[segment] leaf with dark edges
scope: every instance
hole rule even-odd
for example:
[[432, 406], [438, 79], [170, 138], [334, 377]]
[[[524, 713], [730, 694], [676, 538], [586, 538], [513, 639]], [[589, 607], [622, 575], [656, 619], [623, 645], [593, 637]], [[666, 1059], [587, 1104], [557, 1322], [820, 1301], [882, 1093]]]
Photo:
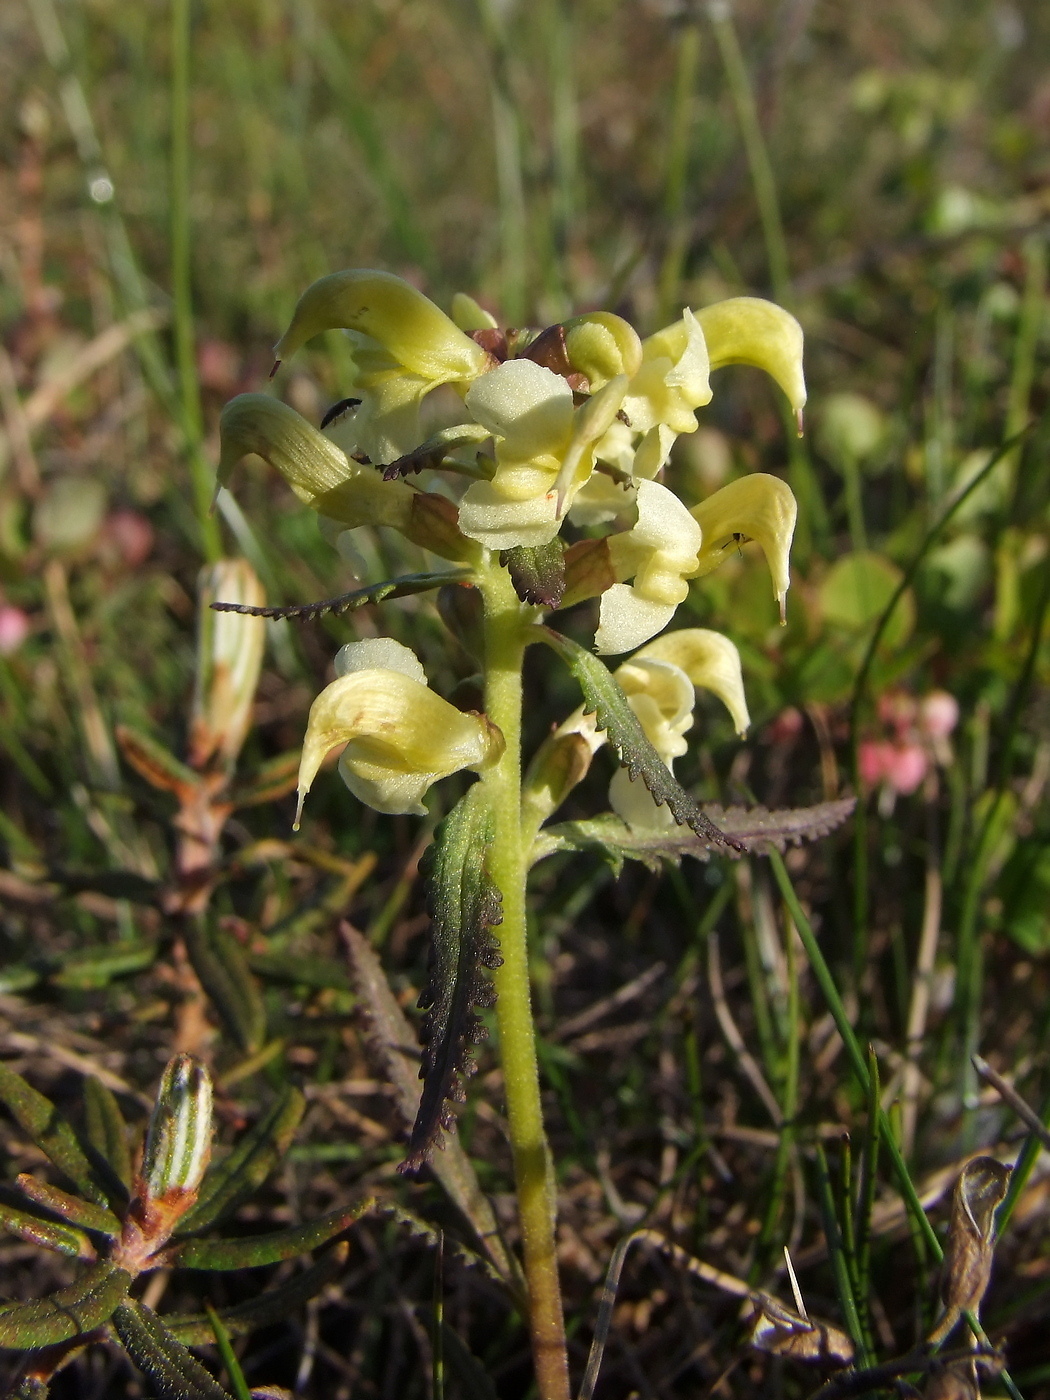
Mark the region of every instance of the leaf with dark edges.
[[522, 602], [552, 609], [560, 607], [565, 589], [565, 570], [564, 553], [560, 540], [556, 538], [541, 546], [517, 546], [501, 553], [500, 560], [507, 568], [516, 593]]
[[[183, 1344], [154, 1312], [141, 1302], [129, 1301], [117, 1309], [113, 1316], [113, 1325], [122, 1343], [134, 1362], [149, 1378], [159, 1395], [167, 1400], [233, 1400], [233, 1398], [190, 1353]], [[208, 1340], [213, 1341], [215, 1336], [210, 1333]]]
[[[420, 1057], [416, 1035], [391, 989], [381, 963], [366, 937], [345, 921], [341, 925], [358, 1000], [357, 1011], [366, 1024], [368, 1048], [395, 1091], [395, 1100], [406, 1127], [412, 1127], [420, 1101], [419, 1067]], [[452, 1201], [472, 1227], [478, 1246], [494, 1273], [520, 1299], [524, 1299], [524, 1280], [516, 1258], [504, 1244], [490, 1202], [481, 1189], [473, 1164], [456, 1135], [448, 1134], [443, 1141], [443, 1150], [431, 1157], [430, 1168]]]
[[181, 1268], [229, 1271], [262, 1267], [305, 1254], [326, 1244], [369, 1211], [374, 1204], [374, 1198], [366, 1198], [356, 1206], [332, 1212], [307, 1225], [239, 1239], [190, 1240], [175, 1246], [165, 1254], [165, 1262]]
[[632, 778], [641, 777], [656, 803], [667, 805], [678, 825], [687, 825], [698, 836], [722, 849], [744, 849], [734, 837], [723, 832], [707, 817], [701, 807], [678, 783], [646, 735], [625, 694], [603, 662], [571, 639], [549, 628], [541, 626], [536, 629], [539, 637], [561, 656], [580, 685], [588, 711], [595, 713], [599, 727], [605, 731], [621, 762]]
[[408, 575], [359, 588], [333, 598], [312, 603], [286, 606], [258, 606], [221, 601], [210, 604], [213, 610], [274, 619], [314, 620], [329, 614], [338, 615], [391, 598], [410, 596], [442, 586], [446, 583], [465, 580], [471, 576], [468, 570], [449, 570], [443, 572]]
[[[243, 1303], [217, 1310], [221, 1321], [231, 1337], [241, 1336], [259, 1327], [286, 1321], [292, 1313], [323, 1290], [344, 1268], [350, 1246], [344, 1241], [327, 1250], [312, 1266], [290, 1278], [287, 1282]], [[166, 1327], [179, 1341], [188, 1346], [203, 1346], [214, 1342], [214, 1334], [209, 1316], [202, 1314], [167, 1315], [164, 1320]]]
[[182, 1219], [177, 1234], [181, 1238], [184, 1233], [205, 1229], [238, 1205], [264, 1182], [286, 1153], [305, 1110], [305, 1098], [298, 1089], [287, 1085], [280, 1097], [241, 1139], [226, 1158], [208, 1172], [201, 1187], [197, 1203]]
[[187, 923], [185, 941], [188, 957], [208, 997], [241, 1050], [250, 1054], [261, 1046], [265, 1038], [266, 1020], [265, 1009], [258, 983], [249, 968], [246, 956], [238, 942], [214, 919], [203, 916]]
[[82, 1144], [72, 1126], [50, 1100], [36, 1090], [5, 1063], [0, 1062], [0, 1098], [21, 1128], [83, 1196], [100, 1206], [121, 1202], [126, 1196], [123, 1184], [116, 1178], [112, 1168], [89, 1146]]
[[425, 1164], [442, 1128], [452, 1122], [449, 1102], [463, 1099], [463, 1077], [470, 1072], [470, 1050], [485, 1034], [475, 1008], [492, 1005], [493, 991], [481, 968], [494, 968], [502, 962], [489, 930], [501, 921], [500, 896], [485, 867], [491, 836], [491, 820], [481, 785], [474, 784], [442, 823], [423, 860], [433, 930], [427, 984], [418, 1004], [428, 1009], [423, 1028], [422, 1094], [402, 1172], [414, 1172]]
[[12, 1303], [0, 1306], [0, 1349], [35, 1349], [67, 1341], [92, 1331], [108, 1319], [127, 1293], [132, 1281], [130, 1274], [107, 1260], [89, 1267], [76, 1282], [44, 1298], [32, 1302]]
[[401, 478], [409, 474], [415, 474], [425, 469], [440, 470], [447, 454], [462, 446], [479, 444], [491, 435], [488, 430], [478, 424], [465, 424], [440, 430], [410, 452], [383, 467], [383, 480], [389, 481]]
[[846, 798], [802, 808], [769, 811], [763, 807], [724, 809], [716, 804], [705, 804], [703, 810], [724, 834], [738, 843], [738, 849], [726, 852], [721, 843], [714, 843], [685, 830], [631, 830], [619, 817], [609, 814], [587, 820], [561, 823], [542, 829], [534, 843], [531, 858], [533, 864], [561, 850], [597, 850], [609, 858], [618, 872], [624, 859], [636, 859], [655, 871], [665, 859], [677, 864], [684, 855], [706, 861], [712, 848], [736, 858], [742, 851], [761, 854], [773, 847], [782, 852], [787, 846], [820, 839], [847, 821], [855, 806], [855, 798]]

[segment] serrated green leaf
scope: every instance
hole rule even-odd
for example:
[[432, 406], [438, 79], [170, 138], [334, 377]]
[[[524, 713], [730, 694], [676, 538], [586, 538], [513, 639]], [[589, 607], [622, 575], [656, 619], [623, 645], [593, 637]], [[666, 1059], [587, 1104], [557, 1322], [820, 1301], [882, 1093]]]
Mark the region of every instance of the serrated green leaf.
[[306, 1106], [305, 1098], [298, 1089], [287, 1085], [281, 1096], [240, 1141], [223, 1162], [209, 1171], [203, 1182], [197, 1204], [182, 1219], [178, 1236], [208, 1228], [225, 1213], [232, 1210], [257, 1189], [276, 1167], [290, 1145]]
[[556, 538], [542, 546], [518, 546], [503, 552], [501, 560], [508, 570], [515, 592], [522, 602], [554, 610], [560, 606], [565, 592], [566, 575], [564, 550], [560, 540]]
[[[350, 1246], [343, 1242], [336, 1245], [310, 1267], [278, 1287], [263, 1293], [256, 1298], [218, 1312], [222, 1323], [231, 1337], [240, 1336], [259, 1327], [286, 1320], [290, 1314], [319, 1293], [344, 1267]], [[165, 1323], [173, 1335], [188, 1346], [203, 1346], [213, 1341], [214, 1334], [207, 1314], [187, 1314], [165, 1317]]]
[[0, 1308], [0, 1348], [24, 1350], [36, 1349], [67, 1341], [92, 1331], [108, 1320], [127, 1293], [132, 1280], [130, 1275], [107, 1260], [92, 1266], [74, 1283], [43, 1299], [31, 1302], [6, 1304]]
[[[134, 1300], [117, 1308], [113, 1315], [113, 1324], [122, 1343], [134, 1362], [150, 1379], [159, 1394], [167, 1400], [234, 1400], [229, 1394], [189, 1352], [183, 1344], [148, 1307]], [[206, 1341], [214, 1340], [210, 1333]]]
[[126, 1124], [115, 1096], [109, 1088], [96, 1078], [89, 1076], [84, 1079], [83, 1092], [86, 1136], [91, 1146], [110, 1165], [115, 1175], [130, 1193], [132, 1177], [132, 1168]]
[[447, 583], [466, 579], [471, 576], [469, 570], [451, 570], [438, 573], [422, 573], [404, 576], [353, 590], [343, 595], [313, 603], [287, 606], [254, 606], [230, 603], [215, 603], [211, 606], [217, 611], [226, 611], [275, 619], [281, 618], [312, 620], [329, 614], [338, 615], [391, 598], [410, 596], [440, 587]]
[[[398, 1107], [407, 1128], [414, 1122], [420, 1099], [416, 1035], [394, 995], [380, 961], [365, 936], [344, 921], [342, 926], [359, 1001], [359, 1011], [368, 1019], [369, 1045], [396, 1091]], [[429, 1167], [455, 1206], [472, 1227], [477, 1245], [490, 1269], [517, 1298], [524, 1301], [524, 1278], [517, 1260], [504, 1243], [490, 1202], [481, 1187], [474, 1166], [456, 1134], [446, 1134], [442, 1150], [433, 1155]]]
[[18, 1176], [17, 1183], [21, 1191], [36, 1204], [59, 1215], [71, 1224], [115, 1238], [120, 1236], [122, 1227], [119, 1219], [108, 1209], [70, 1194], [24, 1173]]
[[0, 1202], [0, 1229], [5, 1229], [27, 1241], [70, 1257], [89, 1259], [94, 1259], [94, 1250], [88, 1237], [79, 1230], [59, 1222], [48, 1221]]
[[723, 850], [730, 848], [743, 849], [734, 838], [722, 832], [704, 813], [701, 807], [678, 783], [649, 740], [623, 692], [604, 663], [571, 639], [547, 627], [537, 627], [538, 636], [561, 656], [580, 685], [588, 711], [595, 712], [599, 727], [607, 733], [610, 742], [632, 778], [641, 777], [656, 803], [666, 805], [679, 825], [686, 825], [702, 839]]
[[448, 1100], [462, 1097], [462, 1079], [472, 1047], [485, 1033], [475, 1008], [492, 1004], [492, 987], [481, 968], [498, 966], [501, 960], [489, 930], [501, 920], [499, 892], [486, 871], [485, 861], [491, 838], [491, 819], [482, 785], [474, 785], [439, 826], [423, 861], [432, 925], [432, 941], [427, 983], [418, 1005], [428, 1008], [423, 1029], [423, 1090], [402, 1171], [415, 1171], [427, 1161], [442, 1126], [449, 1126]]
[[[705, 861], [712, 849], [725, 853], [724, 847], [696, 835], [692, 832], [656, 829], [652, 831], [631, 830], [621, 819], [610, 814], [587, 820], [562, 823], [542, 829], [532, 847], [532, 864], [561, 850], [597, 850], [616, 864], [633, 858], [656, 870], [663, 859], [677, 863], [685, 854]], [[782, 852], [787, 846], [823, 838], [846, 821], [855, 807], [855, 798], [845, 798], [808, 807], [770, 811], [762, 807], [725, 809], [716, 804], [706, 804], [702, 810], [724, 835], [733, 839], [742, 851], [759, 852], [774, 848]]]
[[370, 1198], [352, 1208], [332, 1212], [307, 1225], [241, 1239], [191, 1240], [175, 1247], [167, 1257], [170, 1263], [181, 1268], [228, 1271], [266, 1266], [305, 1254], [325, 1244], [350, 1226], [373, 1206], [374, 1201]]
[[243, 1052], [250, 1053], [258, 1049], [265, 1039], [266, 1021], [265, 1008], [259, 987], [249, 968], [245, 953], [236, 940], [213, 919], [206, 916], [189, 923], [185, 940], [190, 961], [204, 989], [227, 1029]]
[[100, 1158], [92, 1161], [71, 1125], [48, 1098], [36, 1090], [6, 1064], [0, 1061], [0, 1101], [5, 1104], [17, 1123], [82, 1195], [99, 1205], [108, 1205], [112, 1189], [119, 1184], [108, 1179], [112, 1174], [100, 1169], [105, 1167]]

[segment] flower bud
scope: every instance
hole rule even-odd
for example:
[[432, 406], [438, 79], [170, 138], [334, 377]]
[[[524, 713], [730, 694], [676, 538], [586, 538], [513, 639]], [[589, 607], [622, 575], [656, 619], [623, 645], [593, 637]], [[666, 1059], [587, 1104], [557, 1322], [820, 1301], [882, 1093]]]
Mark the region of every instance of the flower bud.
[[502, 733], [482, 714], [462, 712], [429, 689], [421, 665], [411, 651], [390, 639], [374, 638], [342, 648], [337, 659], [338, 678], [324, 689], [311, 706], [299, 772], [299, 805], [295, 821], [297, 827], [304, 799], [324, 758], [337, 745], [346, 744], [338, 769], [345, 783], [362, 802], [381, 812], [425, 814], [421, 797], [434, 782], [464, 768], [479, 771], [497, 761], [505, 749]]
[[470, 381], [491, 367], [491, 357], [420, 291], [392, 273], [362, 269], [353, 269], [331, 274], [313, 283], [298, 301], [290, 326], [274, 348], [279, 362], [292, 355], [315, 335], [329, 329], [342, 328], [365, 334], [380, 343], [403, 367], [433, 382]]
[[265, 643], [265, 620], [258, 616], [214, 610], [210, 604], [221, 601], [256, 606], [265, 605], [265, 590], [249, 562], [242, 559], [221, 559], [201, 570], [198, 580], [198, 632], [195, 685], [189, 732], [188, 763], [199, 771], [212, 761], [222, 770], [232, 771], [249, 730]]
[[586, 375], [593, 393], [609, 380], [623, 374], [631, 377], [637, 373], [642, 361], [642, 344], [634, 328], [622, 318], [607, 312], [594, 312], [565, 322], [566, 348], [572, 368]]
[[730, 483], [692, 509], [691, 513], [704, 532], [698, 567], [693, 577], [703, 575], [714, 569], [730, 551], [745, 541], [753, 539], [760, 544], [770, 570], [782, 623], [785, 619], [785, 599], [790, 582], [789, 555], [797, 513], [795, 498], [786, 483], [780, 479], [764, 473], [752, 473]]
[[713, 304], [695, 312], [707, 344], [711, 371], [732, 363], [743, 363], [765, 370], [782, 388], [801, 425], [801, 414], [807, 398], [802, 366], [803, 332], [797, 320], [782, 308], [766, 300], [748, 297], [737, 297]]
[[174, 1056], [165, 1068], [148, 1128], [141, 1173], [146, 1200], [157, 1200], [172, 1191], [196, 1192], [206, 1170], [211, 1155], [213, 1093], [210, 1075], [203, 1063], [187, 1053]]
[[487, 311], [471, 296], [462, 292], [456, 292], [453, 297], [451, 308], [452, 319], [458, 328], [467, 333], [474, 331], [496, 329], [498, 324], [495, 318]]

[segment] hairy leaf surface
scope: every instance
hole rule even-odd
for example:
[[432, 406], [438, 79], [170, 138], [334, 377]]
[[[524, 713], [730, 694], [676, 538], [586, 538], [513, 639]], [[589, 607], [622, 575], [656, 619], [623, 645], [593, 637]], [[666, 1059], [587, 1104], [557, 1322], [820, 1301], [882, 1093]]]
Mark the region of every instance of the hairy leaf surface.
[[151, 1309], [138, 1302], [130, 1301], [118, 1307], [113, 1317], [113, 1323], [122, 1343], [136, 1364], [150, 1379], [159, 1394], [167, 1400], [234, 1400], [229, 1394], [170, 1331]]
[[132, 1280], [126, 1271], [106, 1260], [92, 1266], [74, 1283], [42, 1299], [30, 1302], [7, 1304], [0, 1308], [0, 1347], [10, 1349], [35, 1349], [64, 1342], [92, 1331], [106, 1321], [127, 1293]]
[[678, 864], [683, 855], [706, 861], [712, 850], [735, 857], [743, 852], [762, 853], [772, 848], [782, 851], [788, 846], [819, 839], [843, 824], [854, 810], [855, 799], [847, 798], [803, 808], [769, 811], [764, 808], [723, 807], [706, 803], [702, 812], [737, 844], [727, 852], [724, 843], [710, 841], [689, 831], [633, 831], [619, 818], [610, 814], [583, 821], [560, 823], [541, 830], [532, 848], [533, 864], [560, 850], [599, 850], [611, 858], [618, 869], [624, 859], [636, 859], [656, 870], [664, 859]]
[[501, 920], [499, 893], [486, 871], [486, 855], [491, 839], [490, 818], [480, 783], [470, 788], [439, 828], [423, 861], [432, 923], [432, 940], [428, 983], [418, 1003], [427, 1009], [423, 1032], [423, 1089], [403, 1171], [417, 1171], [427, 1160], [442, 1127], [452, 1123], [449, 1101], [463, 1098], [462, 1078], [470, 1071], [470, 1050], [485, 1033], [475, 1008], [492, 1004], [492, 987], [481, 969], [499, 966], [501, 960], [489, 930]]

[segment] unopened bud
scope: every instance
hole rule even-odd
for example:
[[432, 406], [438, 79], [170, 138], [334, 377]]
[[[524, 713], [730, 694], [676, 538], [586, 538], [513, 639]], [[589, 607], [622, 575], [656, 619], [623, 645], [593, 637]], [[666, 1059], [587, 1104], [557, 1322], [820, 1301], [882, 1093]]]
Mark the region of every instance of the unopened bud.
[[206, 1170], [211, 1155], [213, 1090], [209, 1072], [202, 1062], [186, 1053], [171, 1058], [165, 1069], [148, 1129], [141, 1174], [146, 1200], [161, 1199], [171, 1191], [196, 1192]]
[[232, 612], [217, 612], [210, 606], [214, 602], [230, 602], [252, 606], [265, 605], [265, 591], [251, 565], [245, 559], [224, 559], [202, 569], [198, 583], [198, 637], [195, 689], [191, 716], [188, 757], [190, 765], [198, 771], [211, 761], [226, 772], [232, 770], [248, 732], [262, 661], [265, 638], [265, 621], [262, 617]]

